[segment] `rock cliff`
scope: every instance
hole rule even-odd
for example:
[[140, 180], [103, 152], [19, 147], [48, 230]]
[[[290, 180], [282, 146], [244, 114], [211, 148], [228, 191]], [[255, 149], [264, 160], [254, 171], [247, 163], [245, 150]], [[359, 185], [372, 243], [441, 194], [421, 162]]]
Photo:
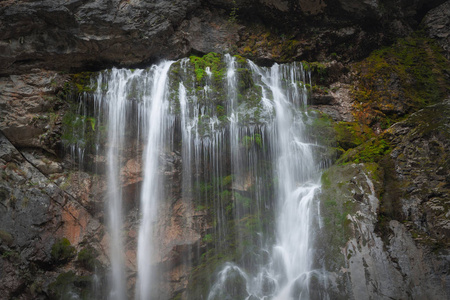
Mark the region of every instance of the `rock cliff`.
[[[311, 105], [323, 114], [319, 137], [332, 149], [328, 153], [333, 164], [322, 176], [322, 191], [319, 198], [323, 225], [316, 243], [323, 251], [316, 254], [315, 264], [325, 266], [330, 278], [330, 286], [317, 286], [317, 299], [324, 289], [336, 299], [394, 298], [403, 299], [444, 299], [450, 296], [449, 255], [450, 132], [449, 73], [450, 1], [409, 1], [285, 0], [224, 0], [168, 1], [104, 0], [8, 1], [0, 2], [0, 217], [0, 288], [7, 299], [59, 299], [72, 289], [86, 299], [106, 298], [106, 271], [109, 266], [108, 237], [104, 227], [105, 178], [95, 176], [88, 166], [79, 164], [75, 157], [85, 153], [70, 153], [62, 143], [64, 117], [85, 90], [89, 76], [75, 73], [113, 67], [143, 67], [162, 59], [172, 59], [212, 52], [240, 54], [261, 64], [308, 60], [312, 71]], [[171, 188], [173, 200], [162, 205], [159, 229], [166, 238], [162, 243], [158, 259], [167, 286], [161, 286], [162, 298], [186, 297], [192, 265], [198, 262], [186, 254], [193, 250], [205, 252], [210, 218], [204, 210], [194, 208], [181, 200], [179, 183]], [[126, 251], [130, 296], [134, 291], [136, 264], [135, 250], [138, 219], [136, 191], [142, 180], [140, 163], [127, 156], [123, 186], [128, 196], [126, 226]], [[170, 153], [164, 159], [169, 162], [165, 175], [178, 182], [180, 153]], [[105, 158], [87, 155], [87, 160], [101, 166]]]

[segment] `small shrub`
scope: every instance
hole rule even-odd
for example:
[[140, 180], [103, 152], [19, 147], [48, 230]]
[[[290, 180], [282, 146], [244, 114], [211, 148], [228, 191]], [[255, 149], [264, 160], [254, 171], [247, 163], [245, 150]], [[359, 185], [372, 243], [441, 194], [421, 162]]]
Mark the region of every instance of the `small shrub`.
[[70, 260], [74, 257], [76, 253], [76, 249], [72, 246], [71, 246], [70, 242], [67, 238], [63, 238], [53, 244], [51, 252], [51, 256], [53, 261], [57, 262], [62, 263], [66, 262]]

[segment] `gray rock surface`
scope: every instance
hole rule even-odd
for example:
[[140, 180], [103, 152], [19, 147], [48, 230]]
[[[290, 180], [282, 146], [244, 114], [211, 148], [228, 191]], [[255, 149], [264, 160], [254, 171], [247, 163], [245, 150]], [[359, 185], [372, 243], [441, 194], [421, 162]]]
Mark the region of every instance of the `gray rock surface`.
[[439, 6], [433, 9], [427, 13], [423, 21], [425, 27], [429, 36], [437, 41], [444, 50], [445, 51], [444, 55], [450, 60], [450, 1], [446, 1], [446, 2]]
[[[61, 271], [55, 263], [51, 254], [53, 245], [61, 238], [65, 237], [80, 250], [83, 239], [90, 240], [91, 247], [102, 248], [92, 237], [101, 235], [102, 225], [73, 198], [63, 191], [36, 168], [0, 133], [0, 168], [1, 172], [0, 191], [0, 253], [0, 289], [5, 299], [9, 299], [16, 294], [20, 294], [27, 299], [38, 299]], [[31, 291], [32, 285], [39, 286], [39, 290]], [[67, 268], [73, 268], [73, 264]], [[78, 274], [84, 271], [78, 270]]]
[[[309, 40], [312, 45], [306, 44], [297, 51], [303, 55], [302, 59], [317, 59], [332, 52], [344, 52], [350, 58], [356, 58], [355, 48], [363, 55], [373, 48], [389, 41], [390, 36], [398, 36], [410, 32], [417, 24], [417, 20], [428, 10], [443, 2], [442, 0], [426, 1], [396, 1], [382, 6], [379, 1], [315, 0], [288, 0], [284, 1], [250, 0], [226, 1], [222, 0], [196, 1], [181, 0], [169, 1], [109, 0], [87, 1], [77, 0], [13, 1], [9, 0], [0, 2], [0, 75], [25, 73], [34, 68], [69, 71], [91, 69], [100, 69], [113, 66], [126, 66], [147, 65], [157, 60], [183, 57], [192, 52], [230, 52], [248, 39], [241, 26], [245, 24], [247, 33], [252, 32], [253, 24], [265, 24], [274, 32], [288, 28], [287, 33], [298, 35], [300, 40]], [[268, 57], [271, 61], [279, 59], [268, 54], [258, 55], [257, 59]], [[333, 45], [337, 50], [326, 52], [324, 48]], [[352, 43], [354, 50], [345, 43]], [[237, 19], [240, 25], [235, 27]], [[349, 31], [354, 34], [342, 34]]]
[[333, 299], [447, 299], [450, 295], [450, 277], [448, 273], [450, 258], [449, 250], [450, 245], [448, 227], [450, 188], [448, 180], [450, 130], [449, 132], [450, 101], [428, 107], [412, 115], [408, 119], [393, 126], [385, 134], [385, 138], [389, 140], [394, 150], [378, 163], [354, 164], [335, 166], [324, 172], [322, 179], [322, 192], [319, 197], [322, 215], [323, 228], [317, 242], [318, 248], [325, 247], [323, 253], [317, 253], [318, 267], [322, 266], [328, 271], [331, 284], [329, 292]]

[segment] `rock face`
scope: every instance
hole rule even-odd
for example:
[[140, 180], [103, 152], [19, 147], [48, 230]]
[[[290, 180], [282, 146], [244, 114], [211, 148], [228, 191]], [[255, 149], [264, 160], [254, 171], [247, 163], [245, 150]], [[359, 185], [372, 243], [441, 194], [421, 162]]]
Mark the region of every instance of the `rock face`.
[[[109, 237], [104, 228], [105, 178], [93, 175], [65, 153], [61, 140], [63, 118], [69, 107], [71, 77], [67, 72], [100, 69], [113, 66], [147, 66], [154, 61], [210, 52], [233, 52], [265, 64], [298, 60], [322, 61], [312, 69], [312, 106], [329, 116], [330, 120], [351, 123], [342, 136], [364, 123], [358, 115], [367, 112], [355, 94], [359, 83], [374, 75], [361, 70], [356, 71], [352, 63], [365, 57], [373, 50], [411, 33], [421, 21], [427, 35], [444, 49], [443, 55], [449, 59], [450, 29], [449, 17], [450, 1], [399, 0], [395, 1], [303, 0], [198, 0], [154, 1], [124, 0], [59, 0], [51, 1], [7, 0], [0, 3], [0, 287], [6, 298], [33, 299], [59, 299], [69, 290], [87, 299], [107, 298], [105, 273], [109, 265]], [[387, 144], [372, 162], [334, 165], [324, 173], [320, 202], [323, 226], [317, 244], [323, 251], [317, 253], [316, 267], [326, 267], [329, 287], [317, 286], [317, 295], [326, 290], [333, 299], [393, 298], [398, 299], [445, 299], [450, 297], [449, 258], [450, 136], [448, 128], [450, 112], [449, 101], [426, 108], [384, 131], [392, 123], [380, 124], [380, 119], [393, 114], [406, 118], [410, 88], [400, 90], [400, 80], [394, 71], [379, 79], [371, 90], [389, 94], [384, 103], [377, 98], [367, 116], [378, 118], [359, 131], [365, 134], [374, 129]], [[204, 210], [194, 208], [180, 198], [179, 166], [181, 161], [179, 153], [169, 153], [163, 159], [169, 163], [164, 175], [179, 183], [170, 187], [173, 198], [160, 207], [159, 234], [164, 237], [155, 259], [162, 275], [159, 295], [165, 298], [185, 296], [194, 260], [188, 253], [204, 251], [209, 217]], [[132, 200], [126, 203], [125, 253], [130, 297], [136, 280], [136, 237], [139, 219], [136, 194], [141, 181], [141, 161], [127, 156], [122, 171], [124, 191]], [[430, 72], [439, 77], [435, 103], [448, 93], [448, 71], [430, 66]], [[105, 157], [91, 155], [87, 159], [101, 169], [105, 164]], [[377, 140], [362, 137], [357, 144], [347, 143], [344, 150]], [[405, 76], [408, 85], [422, 87], [413, 77]], [[430, 53], [434, 48], [426, 41], [425, 53]], [[399, 62], [392, 58], [389, 67]]]
[[324, 262], [325, 269], [331, 271], [329, 277], [333, 283], [329, 291], [334, 299], [362, 299], [372, 297], [383, 299], [401, 299], [405, 298], [420, 299], [444, 299], [449, 297], [449, 278], [447, 272], [449, 265], [449, 247], [448, 218], [449, 190], [448, 175], [441, 170], [448, 168], [449, 132], [448, 128], [450, 103], [447, 99], [444, 103], [428, 107], [414, 114], [406, 120], [393, 126], [387, 131], [386, 136], [393, 149], [380, 163], [352, 164], [341, 166], [335, 166], [326, 171], [323, 176], [323, 188], [320, 198], [320, 202], [324, 225], [318, 243], [332, 245], [318, 256], [318, 261]]
[[[253, 24], [274, 24], [263, 30], [274, 32], [277, 36], [278, 27], [290, 29], [280, 38], [284, 41], [287, 36], [295, 36], [295, 47], [297, 55], [290, 54], [290, 58], [298, 56], [303, 59], [316, 60], [326, 57], [333, 52], [350, 59], [369, 53], [373, 48], [391, 40], [391, 36], [400, 36], [412, 30], [425, 12], [443, 2], [439, 0], [431, 1], [397, 1], [384, 7], [377, 1], [304, 0], [300, 1], [289, 0], [283, 1], [251, 0], [227, 1], [220, 0], [202, 1], [145, 1], [103, 0], [99, 1], [60, 0], [56, 1], [3, 1], [0, 5], [0, 75], [24, 73], [35, 67], [62, 71], [105, 68], [111, 66], [122, 66], [145, 65], [162, 58], [180, 58], [191, 52], [232, 52], [238, 45], [244, 54], [249, 35], [254, 34]], [[266, 53], [252, 56], [259, 59], [279, 60], [276, 45], [272, 43]], [[236, 26], [238, 19], [243, 20], [242, 25]], [[354, 53], [348, 52], [350, 43]]]
[[5, 77], [0, 77], [0, 104], [2, 111], [0, 118], [0, 128], [5, 135], [15, 146], [22, 147], [39, 148], [55, 154], [59, 146], [59, 137], [61, 134], [61, 115], [57, 113], [64, 104], [61, 98], [65, 96], [62, 91], [64, 82], [68, 80], [68, 76], [59, 75], [55, 72], [35, 70], [26, 75], [12, 75]]
[[[2, 217], [0, 223], [0, 241], [2, 273], [1, 288], [7, 298], [17, 294], [30, 299], [44, 297], [43, 290], [48, 291], [48, 287], [62, 271], [60, 268], [61, 262], [67, 259], [73, 260], [77, 251], [83, 249], [83, 242], [89, 241], [89, 246], [100, 250], [101, 246], [94, 241], [101, 235], [102, 226], [99, 221], [95, 218], [69, 194], [60, 189], [56, 184], [42, 173], [31, 163], [26, 159], [29, 155], [23, 156], [1, 133], [0, 138], [0, 167], [2, 174], [2, 180], [0, 184], [0, 208]], [[63, 237], [67, 239], [70, 244], [76, 245], [76, 250], [67, 257], [60, 256], [54, 249]], [[82, 269], [77, 270], [77, 275], [83, 276], [92, 275], [90, 271]], [[76, 266], [72, 264], [68, 267], [72, 269]]]
[[438, 41], [438, 42], [445, 51], [446, 58], [450, 60], [450, 32], [449, 30], [450, 26], [450, 22], [448, 17], [450, 13], [450, 2], [448, 1], [427, 13], [423, 21], [424, 24], [429, 36], [433, 38]]
[[174, 30], [190, 11], [198, 6], [200, 1], [123, 1], [119, 0], [109, 1], [62, 1], [37, 1], [3, 2], [0, 9], [2, 17], [1, 24], [1, 60], [2, 68], [0, 74], [23, 72], [32, 67], [44, 67], [48, 69], [59, 69], [65, 65], [68, 69], [92, 66], [101, 66], [111, 62], [117, 65], [129, 65], [145, 63], [161, 57], [174, 57], [184, 53], [177, 53], [179, 40], [171, 40], [174, 34]]

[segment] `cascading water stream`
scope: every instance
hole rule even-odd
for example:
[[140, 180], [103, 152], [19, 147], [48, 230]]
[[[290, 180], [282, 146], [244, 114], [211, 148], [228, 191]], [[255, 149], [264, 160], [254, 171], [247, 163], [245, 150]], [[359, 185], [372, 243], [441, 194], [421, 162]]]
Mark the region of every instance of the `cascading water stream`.
[[[141, 300], [159, 298], [155, 266], [162, 237], [156, 237], [157, 212], [168, 193], [164, 190], [162, 154], [170, 152], [181, 152], [181, 197], [190, 217], [184, 216], [184, 231], [193, 226], [194, 211], [207, 211], [214, 219], [205, 229], [201, 244], [207, 246], [206, 251], [193, 247], [184, 259], [184, 270], [192, 270], [191, 262], [206, 260], [212, 265], [203, 267], [210, 281], [214, 272], [217, 276], [206, 295], [202, 289], [190, 288], [189, 299], [206, 297], [210, 300], [225, 299], [309, 299], [309, 282], [312, 270], [311, 228], [316, 215], [314, 203], [315, 192], [321, 187], [318, 183], [319, 171], [313, 157], [315, 144], [309, 141], [306, 127], [311, 118], [305, 108], [307, 100], [306, 83], [308, 79], [300, 64], [275, 65], [270, 68], [260, 68], [250, 61], [237, 61], [236, 57], [224, 55], [221, 69], [213, 66], [204, 68], [203, 73], [196, 73], [189, 59], [183, 59], [177, 62], [164, 62], [145, 70], [112, 70], [103, 72], [98, 78], [94, 109], [96, 118], [104, 119], [108, 126], [105, 148], [108, 191], [107, 196], [108, 227], [110, 238], [111, 277], [109, 299], [128, 299], [131, 292], [126, 288], [131, 266], [124, 259], [123, 227], [125, 222], [122, 188], [124, 157], [130, 153], [130, 147], [142, 150], [142, 183], [140, 187], [139, 223], [137, 245], [137, 274], [135, 298]], [[213, 264], [222, 264], [223, 268], [218, 270]], [[97, 152], [101, 142], [97, 139]], [[229, 282], [234, 282], [231, 291]], [[141, 150], [134, 150], [138, 156]]]
[[[298, 81], [306, 82], [306, 77], [300, 66], [280, 66], [276, 64], [269, 70], [257, 67], [253, 62], [248, 62], [252, 71], [260, 80], [259, 84], [262, 90], [262, 106], [268, 111], [272, 110], [275, 114], [274, 121], [266, 125], [270, 132], [268, 142], [271, 146], [271, 155], [275, 161], [274, 174], [278, 179], [276, 190], [276, 241], [272, 251], [272, 258], [265, 264], [257, 266], [257, 271], [252, 274], [247, 274], [237, 266], [232, 264], [227, 264], [221, 272], [208, 297], [209, 300], [219, 299], [227, 286], [227, 273], [230, 277], [241, 276], [245, 279], [248, 298], [263, 299], [270, 297], [281, 300], [294, 299], [309, 299], [308, 289], [309, 271], [311, 271], [311, 245], [310, 241], [312, 209], [312, 203], [315, 193], [320, 186], [318, 182], [318, 172], [314, 163], [312, 145], [306, 142], [306, 135], [301, 110], [306, 103], [306, 88], [299, 88]], [[264, 291], [266, 284], [270, 284], [274, 287], [270, 292]], [[234, 74], [230, 70], [227, 74]], [[229, 62], [228, 67], [233, 67]], [[238, 269], [240, 275], [236, 275]]]
[[108, 205], [109, 229], [111, 237], [111, 251], [112, 287], [110, 298], [119, 300], [125, 298], [125, 284], [124, 261], [122, 250], [123, 249], [122, 232], [122, 193], [120, 181], [120, 166], [121, 148], [124, 142], [125, 120], [125, 112], [126, 102], [124, 73], [113, 69], [108, 92], [105, 99], [108, 104], [108, 133], [107, 166], [107, 183], [109, 187], [108, 196]]
[[159, 166], [159, 154], [164, 144], [166, 135], [171, 125], [167, 117], [168, 111], [168, 104], [166, 100], [167, 94], [167, 75], [172, 62], [165, 62], [158, 66], [152, 67], [153, 75], [151, 78], [152, 84], [150, 91], [144, 97], [143, 106], [144, 112], [145, 128], [144, 135], [146, 139], [145, 151], [143, 157], [144, 164], [143, 177], [143, 182], [141, 192], [141, 210], [142, 216], [139, 231], [137, 257], [138, 267], [137, 298], [142, 300], [151, 298], [152, 282], [152, 276], [153, 234], [153, 224], [156, 220], [156, 213], [161, 196], [163, 191], [160, 190], [161, 182], [161, 178], [158, 174]]
[[[111, 269], [110, 284], [111, 288], [108, 298], [120, 300], [126, 298], [126, 285], [125, 264], [123, 250], [124, 247], [122, 235], [123, 219], [123, 201], [121, 169], [123, 165], [123, 153], [126, 143], [125, 133], [127, 129], [127, 115], [130, 111], [131, 105], [127, 98], [130, 88], [130, 82], [141, 76], [142, 70], [135, 71], [112, 69], [107, 75], [99, 74], [96, 85], [99, 87], [94, 95], [94, 115], [99, 121], [104, 117], [107, 125], [106, 158], [106, 171], [108, 188], [106, 205], [107, 209], [108, 230], [110, 237], [110, 253]], [[96, 141], [96, 153], [99, 153], [100, 136], [98, 135]], [[105, 85], [109, 88], [105, 94], [102, 88]]]

